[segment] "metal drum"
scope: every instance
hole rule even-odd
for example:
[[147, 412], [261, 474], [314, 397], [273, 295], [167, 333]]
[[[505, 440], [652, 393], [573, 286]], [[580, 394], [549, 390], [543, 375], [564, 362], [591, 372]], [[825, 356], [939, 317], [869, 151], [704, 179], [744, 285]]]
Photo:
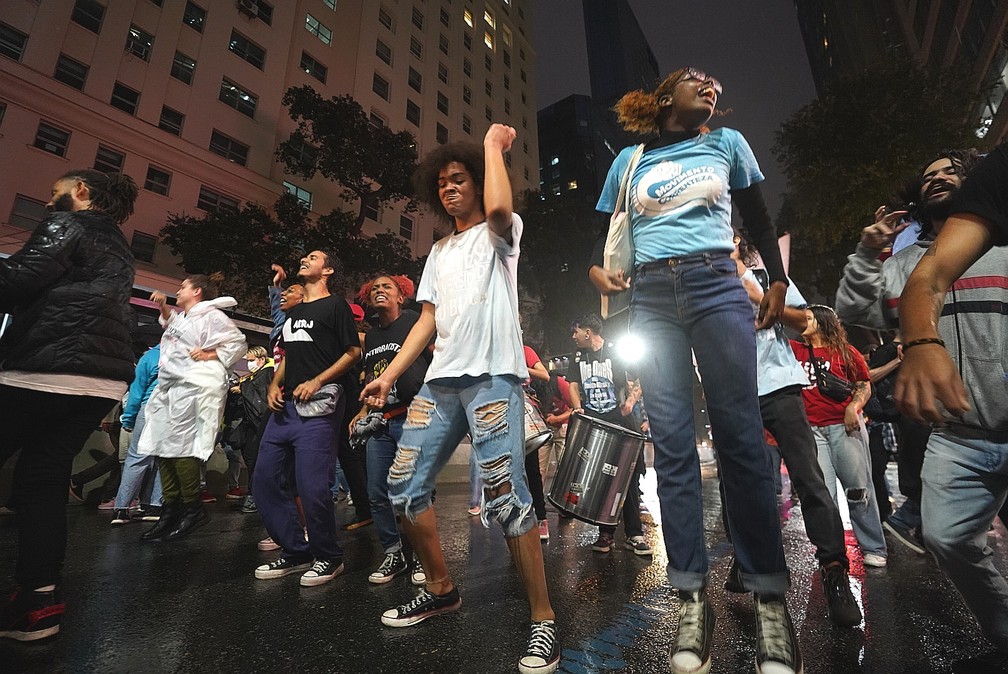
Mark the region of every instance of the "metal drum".
[[531, 401], [526, 393], [525, 400], [525, 415], [524, 419], [525, 433], [525, 442], [524, 446], [525, 454], [527, 455], [539, 449], [547, 443], [551, 441], [553, 437], [553, 431], [546, 424], [539, 410]]
[[645, 439], [643, 435], [613, 424], [576, 413], [570, 417], [564, 449], [548, 494], [549, 501], [560, 509], [581, 520], [598, 525], [617, 526], [628, 489], [637, 488], [637, 464]]

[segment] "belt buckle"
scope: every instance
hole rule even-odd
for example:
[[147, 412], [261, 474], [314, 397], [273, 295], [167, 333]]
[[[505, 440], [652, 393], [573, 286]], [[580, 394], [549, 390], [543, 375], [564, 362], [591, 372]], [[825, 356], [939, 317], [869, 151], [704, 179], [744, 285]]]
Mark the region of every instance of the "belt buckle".
[[667, 261], [668, 266], [673, 269], [681, 262], [676, 258], [669, 258]]

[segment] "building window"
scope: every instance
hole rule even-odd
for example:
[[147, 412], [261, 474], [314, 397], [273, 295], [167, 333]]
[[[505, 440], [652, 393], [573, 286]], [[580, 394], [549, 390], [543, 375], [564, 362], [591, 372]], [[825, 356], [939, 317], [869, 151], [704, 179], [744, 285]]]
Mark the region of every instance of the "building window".
[[198, 32], [203, 32], [207, 11], [201, 7], [190, 1], [186, 5], [185, 11], [183, 17], [183, 23]]
[[521, 122], [522, 126], [523, 129], [527, 129], [527, 119], [523, 114]]
[[163, 106], [161, 112], [159, 123], [159, 128], [168, 132], [176, 136], [180, 137], [185, 117], [183, 114], [166, 106]]
[[296, 141], [292, 140], [288, 147], [288, 151], [292, 158], [298, 163], [304, 165], [312, 165], [316, 162], [317, 156], [317, 149], [303, 140], [299, 139]]
[[19, 62], [23, 55], [28, 37], [27, 35], [5, 24], [0, 23], [0, 54], [14, 60]]
[[485, 31], [484, 36], [484, 42], [486, 46], [492, 50], [494, 49], [494, 40], [493, 36], [489, 31]]
[[438, 68], [438, 78], [442, 83], [447, 84], [449, 83], [449, 72], [447, 67], [443, 63], [439, 63]]
[[503, 63], [507, 67], [511, 67], [511, 58], [510, 53], [506, 50], [502, 50]]
[[217, 154], [234, 163], [245, 166], [247, 162], [248, 146], [213, 129], [208, 150]]
[[70, 136], [69, 132], [50, 125], [44, 122], [40, 122], [33, 145], [35, 147], [62, 157], [65, 156]]
[[442, 25], [446, 27], [450, 27], [450, 14], [443, 6], [440, 10], [440, 21]]
[[0, 102], [0, 125], [2, 125], [3, 119], [5, 115], [6, 109], [6, 104]]
[[327, 67], [315, 59], [305, 52], [302, 52], [300, 66], [302, 70], [324, 84], [327, 78]]
[[123, 153], [117, 151], [99, 144], [93, 168], [104, 173], [121, 173], [125, 157]]
[[503, 76], [503, 81], [504, 89], [506, 90], [510, 90], [510, 77], [506, 74], [504, 75]]
[[523, 152], [527, 155], [529, 151], [528, 149], [528, 145], [527, 141], [523, 141]]
[[510, 30], [507, 26], [502, 26], [502, 39], [504, 46], [508, 47], [512, 47], [513, 39], [512, 34]]
[[530, 173], [528, 168], [526, 165], [523, 170], [524, 179], [527, 181], [530, 177]]
[[310, 14], [306, 14], [306, 29], [313, 34], [326, 45], [330, 45], [332, 40], [332, 31]]
[[419, 128], [420, 122], [421, 111], [419, 106], [411, 100], [407, 99], [406, 110], [406, 119]]
[[492, 121], [493, 119], [493, 112], [490, 106], [486, 106], [485, 109], [485, 116], [488, 121]]
[[253, 117], [257, 106], [257, 96], [244, 90], [238, 85], [226, 78], [223, 78], [219, 94], [219, 100], [234, 108], [241, 113], [249, 117]]
[[377, 39], [375, 51], [376, 55], [384, 62], [388, 65], [392, 66], [392, 49], [380, 39]]
[[253, 18], [257, 18], [267, 25], [271, 25], [272, 23], [273, 7], [263, 0], [246, 0], [247, 2], [251, 2], [255, 8]]
[[364, 213], [365, 217], [374, 221], [380, 222], [380, 212], [377, 207], [377, 206], [369, 202], [364, 205]]
[[439, 38], [439, 49], [445, 56], [450, 55], [450, 44], [449, 40], [445, 35], [441, 34]]
[[324, 4], [330, 9], [334, 11], [336, 10], [336, 0], [324, 0]]
[[415, 27], [422, 31], [423, 31], [424, 27], [424, 16], [422, 12], [418, 9], [415, 6], [412, 10], [412, 22]]
[[394, 33], [394, 20], [391, 14], [390, 14], [383, 8], [379, 8], [378, 18], [380, 23], [389, 31]]
[[492, 72], [493, 68], [493, 61], [491, 55], [487, 54], [485, 56], [485, 68], [487, 72]]
[[472, 104], [472, 91], [469, 86], [465, 85], [463, 87], [463, 99], [466, 104]]
[[494, 29], [496, 27], [494, 15], [492, 13], [489, 8], [486, 8], [484, 12], [484, 20], [486, 24], [490, 26], [491, 29]]
[[387, 120], [380, 114], [376, 111], [372, 110], [369, 115], [369, 120], [370, 124], [376, 128], [385, 128], [387, 125]]
[[200, 190], [196, 206], [204, 211], [213, 212], [237, 212], [240, 208], [237, 200], [220, 194], [209, 188], [203, 185]]
[[436, 139], [439, 144], [444, 144], [448, 142], [448, 129], [440, 123], [436, 123]]
[[520, 71], [520, 78], [523, 83], [527, 83], [527, 77], [526, 72], [523, 68]]
[[191, 84], [196, 66], [196, 62], [191, 58], [180, 52], [176, 51], [170, 72], [171, 76], [187, 84]]
[[410, 43], [410, 52], [418, 59], [422, 59], [422, 54], [423, 48], [422, 44], [415, 36], [411, 36]]
[[46, 205], [44, 202], [29, 198], [23, 195], [17, 194], [13, 206], [9, 220], [9, 224], [16, 227], [30, 231], [34, 231], [48, 213]]
[[439, 111], [446, 115], [449, 114], [449, 104], [447, 96], [441, 92], [437, 92], [437, 107]]
[[110, 102], [111, 105], [132, 115], [135, 115], [138, 106], [139, 96], [139, 92], [133, 90], [117, 81], [113, 87], [112, 96]]
[[492, 98], [493, 94], [493, 89], [492, 84], [489, 80], [485, 80], [485, 92], [487, 96]]
[[504, 111], [505, 115], [510, 115], [511, 113], [511, 103], [509, 99], [505, 99], [504, 102]]
[[519, 48], [519, 55], [521, 60], [524, 61], [526, 57], [525, 58], [525, 53], [523, 48]]
[[144, 189], [168, 197], [171, 179], [171, 173], [157, 168], [149, 164], [144, 185]]
[[71, 18], [75, 22], [94, 33], [99, 34], [105, 11], [105, 6], [94, 0], [76, 0]]
[[90, 68], [86, 65], [61, 53], [57, 61], [56, 68], [54, 74], [54, 79], [82, 91]]
[[471, 118], [466, 115], [463, 115], [462, 120], [462, 128], [465, 133], [471, 135], [472, 131], [472, 123]]
[[467, 77], [471, 77], [472, 73], [472, 63], [470, 59], [464, 57], [463, 64], [463, 69], [464, 73]]
[[376, 72], [373, 77], [373, 83], [372, 88], [375, 93], [382, 98], [387, 101], [389, 100], [389, 82], [379, 75]]
[[153, 260], [157, 242], [157, 237], [142, 232], [134, 231], [131, 242], [130, 247], [135, 259], [139, 261], [151, 263]]
[[463, 36], [463, 45], [466, 50], [472, 51], [472, 40], [471, 36], [466, 32]]
[[266, 50], [260, 47], [235, 31], [232, 31], [230, 42], [228, 47], [230, 51], [248, 62], [258, 69], [263, 70], [266, 54]]
[[404, 215], [400, 215], [399, 231], [399, 235], [409, 241], [412, 241], [414, 230], [414, 224], [412, 219]]
[[307, 210], [311, 210], [312, 204], [312, 193], [305, 189], [287, 181], [283, 181], [283, 185], [288, 193], [296, 197], [300, 204], [302, 204]]
[[422, 75], [416, 70], [414, 68], [410, 67], [408, 71], [408, 83], [410, 87], [419, 93], [422, 91]]
[[152, 35], [132, 24], [128, 32], [125, 47], [126, 51], [140, 58], [145, 61], [149, 61], [154, 39]]
[[473, 20], [473, 16], [471, 10], [465, 8], [463, 16], [465, 22], [471, 29], [474, 25]]

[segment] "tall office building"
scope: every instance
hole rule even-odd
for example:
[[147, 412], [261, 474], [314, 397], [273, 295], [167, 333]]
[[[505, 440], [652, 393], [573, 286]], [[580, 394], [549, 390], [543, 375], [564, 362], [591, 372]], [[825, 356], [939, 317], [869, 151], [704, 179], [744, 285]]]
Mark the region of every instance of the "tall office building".
[[908, 58], [927, 68], [961, 67], [983, 99], [977, 109], [962, 111], [976, 119], [978, 137], [985, 146], [993, 146], [1008, 137], [1008, 109], [1002, 109], [1008, 85], [1008, 0], [848, 0], [794, 0], [815, 84], [820, 93], [837, 77], [866, 68], [883, 60], [899, 57]]
[[610, 106], [626, 92], [637, 89], [653, 90], [659, 76], [657, 61], [627, 0], [582, 0], [584, 16], [592, 99], [600, 104]]
[[[510, 123], [519, 133], [509, 159], [516, 191], [538, 184], [534, 50], [530, 42], [531, 0], [52, 0], [4, 0], [0, 25], [0, 253], [17, 251], [42, 217], [53, 179], [73, 168], [91, 167], [130, 174], [142, 188], [135, 213], [123, 227], [136, 255], [138, 287], [175, 291], [182, 270], [157, 237], [169, 214], [238, 208], [244, 201], [270, 206], [286, 189], [302, 200], [314, 216], [358, 206], [342, 202], [340, 187], [321, 177], [308, 181], [285, 174], [274, 153], [295, 127], [280, 99], [288, 88], [308, 84], [326, 97], [348, 93], [361, 104], [373, 123], [413, 132], [421, 156], [441, 143], [465, 139], [479, 144], [490, 121]], [[367, 213], [364, 233], [392, 231], [408, 241], [415, 256], [425, 254], [446, 227], [433, 213], [403, 213], [403, 203]]]

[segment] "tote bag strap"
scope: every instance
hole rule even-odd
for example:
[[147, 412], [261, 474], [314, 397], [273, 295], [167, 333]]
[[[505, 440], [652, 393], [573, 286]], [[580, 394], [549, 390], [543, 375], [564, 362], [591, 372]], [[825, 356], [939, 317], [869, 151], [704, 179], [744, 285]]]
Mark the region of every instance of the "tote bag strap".
[[623, 174], [617, 199], [613, 213], [617, 214], [624, 210], [627, 202], [629, 183], [634, 172], [642, 156], [644, 149], [644, 144], [641, 144], [636, 147], [634, 152], [631, 156], [630, 162], [626, 170]]

